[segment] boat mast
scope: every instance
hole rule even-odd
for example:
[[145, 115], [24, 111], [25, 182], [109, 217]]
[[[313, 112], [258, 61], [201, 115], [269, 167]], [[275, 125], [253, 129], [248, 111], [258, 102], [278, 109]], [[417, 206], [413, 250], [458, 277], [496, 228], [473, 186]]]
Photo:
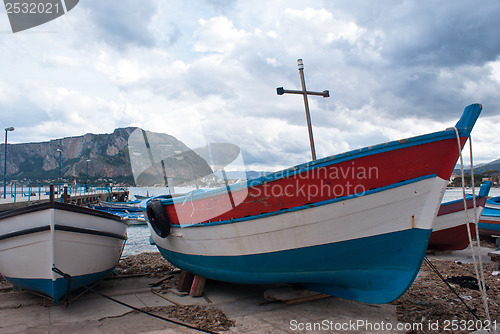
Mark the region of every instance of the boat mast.
[[302, 59], [298, 59], [298, 68], [300, 76], [301, 82], [302, 90], [287, 90], [282, 87], [277, 87], [277, 94], [282, 95], [286, 93], [295, 94], [299, 94], [303, 95], [305, 109], [306, 115], [306, 119], [308, 128], [310, 145], [312, 157], [312, 160], [316, 160], [316, 155], [314, 142], [310, 114], [308, 102], [308, 95], [315, 95], [322, 96], [325, 98], [330, 96], [328, 90], [321, 92], [315, 92], [306, 90], [305, 80], [303, 71], [304, 67]]

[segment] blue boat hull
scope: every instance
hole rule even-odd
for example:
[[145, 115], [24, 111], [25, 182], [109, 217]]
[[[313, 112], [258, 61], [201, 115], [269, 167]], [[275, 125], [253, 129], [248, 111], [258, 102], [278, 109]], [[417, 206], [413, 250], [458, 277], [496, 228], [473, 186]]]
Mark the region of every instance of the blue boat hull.
[[[68, 283], [66, 279], [61, 277], [55, 280], [47, 279], [26, 279], [22, 278], [4, 277], [14, 285], [21, 288], [37, 292], [51, 298], [57, 306], [60, 299], [67, 293]], [[86, 286], [90, 285], [104, 278], [114, 270], [114, 267], [101, 272], [78, 276], [73, 277], [74, 280]], [[70, 286], [70, 291], [74, 291], [82, 286], [73, 282]]]
[[163, 256], [176, 266], [205, 277], [216, 280], [252, 284], [297, 283], [309, 289], [328, 294], [369, 303], [387, 303], [397, 298], [407, 290], [417, 275], [425, 254], [431, 230], [415, 228], [386, 234], [316, 246], [261, 254], [233, 256], [207, 256], [182, 254], [158, 247]]

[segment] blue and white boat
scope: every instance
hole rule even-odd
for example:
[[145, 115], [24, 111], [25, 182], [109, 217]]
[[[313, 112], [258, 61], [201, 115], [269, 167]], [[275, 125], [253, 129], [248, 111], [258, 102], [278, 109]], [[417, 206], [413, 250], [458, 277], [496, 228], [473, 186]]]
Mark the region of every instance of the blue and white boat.
[[480, 234], [488, 237], [492, 236], [496, 236], [500, 235], [500, 197], [493, 197], [486, 200], [486, 204], [481, 214], [478, 225], [479, 232]]
[[127, 224], [118, 216], [84, 207], [54, 201], [51, 195], [52, 201], [45, 203], [33, 205], [0, 213], [0, 273], [15, 286], [40, 293], [58, 303], [60, 299], [70, 291], [77, 289], [81, 286], [75, 283], [68, 284], [67, 279], [51, 271], [55, 267], [72, 276], [74, 280], [86, 285], [94, 283], [105, 277], [114, 270], [120, 258], [127, 236], [126, 232]]
[[203, 192], [193, 192], [177, 198], [150, 199], [142, 205], [147, 214], [152, 237], [162, 255], [175, 266], [206, 278], [237, 283], [258, 284], [291, 283], [323, 293], [370, 303], [385, 303], [394, 300], [406, 291], [416, 277], [424, 257], [434, 221], [450, 176], [459, 155], [458, 144], [463, 147], [482, 108], [478, 103], [467, 107], [455, 128], [420, 136], [363, 148], [313, 161], [241, 183]]

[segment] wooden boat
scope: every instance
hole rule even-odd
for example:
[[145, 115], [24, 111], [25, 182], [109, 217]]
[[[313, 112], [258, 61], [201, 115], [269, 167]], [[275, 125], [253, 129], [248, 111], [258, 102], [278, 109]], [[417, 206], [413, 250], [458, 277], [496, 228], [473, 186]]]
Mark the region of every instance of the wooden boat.
[[500, 196], [495, 196], [497, 197], [492, 197], [487, 199], [485, 207], [489, 207], [488, 208], [500, 210]]
[[483, 211], [479, 220], [478, 227], [480, 235], [487, 236], [487, 237], [500, 235], [500, 208], [497, 208], [497, 205], [499, 197], [494, 197], [487, 200]]
[[116, 266], [120, 258], [126, 239], [126, 224], [118, 216], [70, 204], [55, 202], [52, 190], [51, 202], [33, 205], [0, 213], [0, 273], [13, 285], [40, 293], [50, 298], [57, 304], [63, 295], [72, 290], [79, 288], [79, 284], [73, 283], [69, 284], [65, 278], [53, 272], [51, 268], [55, 267], [70, 275], [77, 281], [87, 286], [107, 276]]
[[455, 128], [429, 134], [363, 148], [313, 161], [241, 183], [206, 192], [189, 193], [182, 197], [147, 201], [146, 210], [153, 239], [161, 253], [172, 264], [195, 274], [212, 279], [237, 283], [258, 284], [289, 283], [327, 294], [370, 303], [386, 303], [398, 298], [411, 284], [419, 271], [427, 246], [434, 218], [437, 214], [448, 180], [458, 158], [458, 141], [464, 145], [482, 108], [478, 103], [467, 107]]
[[500, 235], [500, 196], [492, 197], [486, 200], [485, 207], [479, 220], [478, 226], [480, 235], [487, 236], [496, 236]]
[[115, 209], [133, 211], [141, 211], [140, 207], [139, 209], [140, 200], [131, 201], [127, 202], [113, 202], [99, 200], [99, 206], [103, 207], [101, 208]]
[[[459, 199], [442, 203], [433, 224], [433, 231], [430, 238], [428, 248], [442, 250], [458, 250], [465, 249], [469, 244], [469, 236], [466, 223], [465, 224], [464, 199]], [[485, 205], [492, 184], [491, 181], [486, 181], [481, 187], [475, 201], [476, 205], [476, 209], [474, 211], [474, 202], [471, 195], [466, 195], [466, 205], [468, 212], [469, 226], [469, 230], [473, 234], [470, 236], [475, 236], [475, 222], [478, 222]], [[477, 218], [474, 221], [474, 212]]]
[[131, 210], [124, 208], [120, 208], [104, 207], [95, 205], [97, 206], [92, 206], [93, 209], [112, 214], [118, 216], [125, 222], [129, 225], [147, 225], [145, 215], [141, 209], [136, 208]]

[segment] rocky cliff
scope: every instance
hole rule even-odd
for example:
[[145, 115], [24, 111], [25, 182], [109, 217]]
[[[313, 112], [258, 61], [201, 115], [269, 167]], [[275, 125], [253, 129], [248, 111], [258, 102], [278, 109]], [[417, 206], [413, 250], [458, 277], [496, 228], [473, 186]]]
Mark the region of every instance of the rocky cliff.
[[[166, 173], [169, 178], [177, 179], [177, 183], [198, 176], [211, 174], [211, 169], [205, 161], [194, 153], [184, 144], [173, 136], [146, 131], [133, 127], [116, 129], [112, 134], [93, 134], [89, 133], [81, 136], [57, 139], [47, 142], [12, 144], [8, 144], [7, 163], [7, 180], [27, 180], [36, 181], [53, 180], [59, 178], [59, 164], [61, 159], [61, 170], [62, 178], [72, 183], [75, 178], [80, 184], [86, 181], [88, 163], [88, 176], [90, 180], [103, 179], [112, 179], [118, 182], [126, 182], [132, 185], [137, 179], [132, 173], [128, 141], [131, 134], [135, 132], [150, 138], [155, 138], [155, 143], [161, 143], [163, 156], [174, 156], [180, 152], [187, 152], [187, 158], [173, 160], [164, 169], [165, 173], [160, 169], [157, 173], [163, 173], [160, 178], [153, 178], [149, 181], [147, 177], [141, 176], [145, 183], [139, 185], [153, 185], [147, 182], [157, 182]], [[3, 173], [5, 144], [0, 144], [0, 164]]]

